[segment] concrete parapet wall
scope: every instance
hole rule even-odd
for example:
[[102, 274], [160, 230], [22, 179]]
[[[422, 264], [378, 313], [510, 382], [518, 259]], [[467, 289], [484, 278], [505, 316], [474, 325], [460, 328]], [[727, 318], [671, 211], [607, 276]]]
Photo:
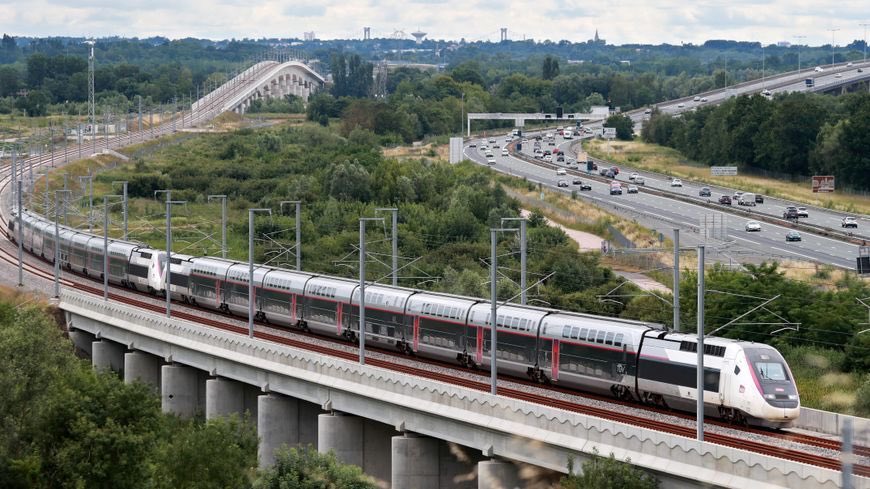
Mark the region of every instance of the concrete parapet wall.
[[630, 458], [633, 464], [657, 474], [664, 488], [704, 486], [765, 489], [803, 487], [836, 488], [840, 482], [839, 472], [793, 462], [610, 421], [440, 383], [384, 369], [333, 358], [176, 319], [168, 320], [163, 316], [70, 290], [63, 290], [60, 304], [72, 326], [152, 354], [217, 375], [317, 404], [325, 410], [337, 410], [393, 426], [399, 431], [410, 431], [477, 449], [489, 457], [503, 457], [566, 473], [568, 456], [581, 463], [595, 450], [604, 455], [612, 453], [619, 459]]
[[793, 427], [827, 434], [838, 435], [842, 435], [843, 421], [851, 418], [855, 444], [866, 445], [870, 444], [870, 419], [852, 416], [831, 412], [802, 407], [800, 416]]

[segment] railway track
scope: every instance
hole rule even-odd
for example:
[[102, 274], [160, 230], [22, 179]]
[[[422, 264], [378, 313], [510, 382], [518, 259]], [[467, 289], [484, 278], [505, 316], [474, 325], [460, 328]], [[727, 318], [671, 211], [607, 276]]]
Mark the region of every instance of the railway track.
[[[691, 438], [695, 437], [695, 429], [624, 413], [615, 410], [593, 407], [513, 388], [500, 387], [500, 395], [654, 430]], [[774, 446], [766, 443], [715, 433], [704, 433], [708, 442], [835, 470], [842, 469], [839, 460], [802, 451]], [[482, 375], [476, 380], [380, 359], [371, 358], [366, 361], [370, 365], [484, 392], [489, 392], [489, 378]], [[273, 327], [257, 322], [260, 329], [254, 332], [257, 338], [355, 362], [359, 354], [344, 349], [332, 348], [263, 331], [267, 327]], [[777, 433], [745, 427], [746, 431], [784, 439], [799, 444], [833, 450], [841, 450], [840, 441], [793, 433]], [[173, 131], [170, 120], [155, 129], [137, 132], [132, 135], [110, 138], [105, 147], [118, 147], [150, 140]], [[208, 318], [176, 308], [173, 313], [175, 317], [238, 334], [247, 335], [248, 331], [246, 327]], [[65, 271], [64, 286], [101, 296], [103, 289], [85, 283], [92, 280]], [[165, 313], [165, 307], [110, 291], [109, 299], [158, 313]], [[42, 155], [29, 162], [37, 167], [48, 165], [79, 152], [76, 148], [66, 148], [58, 155]], [[27, 273], [45, 280], [53, 280], [54, 273], [31, 263], [25, 263], [24, 268]], [[14, 266], [18, 264], [17, 255], [6, 247], [0, 247], [0, 260]], [[854, 467], [854, 474], [863, 477], [870, 477], [870, 465]], [[8, 172], [0, 182], [0, 195], [8, 190], [11, 178]], [[870, 447], [855, 447], [855, 453], [862, 457], [870, 457]], [[658, 410], [669, 415], [693, 419], [689, 414]], [[232, 94], [229, 90], [224, 97], [216, 98], [210, 103], [216, 105]], [[8, 228], [5, 214], [0, 212], [0, 218], [4, 231]], [[631, 404], [608, 398], [608, 402], [627, 405], [637, 408], [638, 404]], [[377, 351], [398, 357], [403, 355], [378, 348]], [[724, 423], [708, 420], [707, 423], [728, 426]], [[191, 125], [202, 120], [191, 116]], [[574, 390], [561, 389], [574, 395], [580, 394]], [[514, 378], [502, 378], [514, 382], [525, 382]], [[48, 264], [39, 257], [34, 257], [41, 264]], [[331, 339], [337, 344], [341, 340]], [[454, 370], [460, 367], [450, 365]], [[446, 365], [441, 362], [429, 363]], [[588, 397], [596, 396], [584, 393]]]

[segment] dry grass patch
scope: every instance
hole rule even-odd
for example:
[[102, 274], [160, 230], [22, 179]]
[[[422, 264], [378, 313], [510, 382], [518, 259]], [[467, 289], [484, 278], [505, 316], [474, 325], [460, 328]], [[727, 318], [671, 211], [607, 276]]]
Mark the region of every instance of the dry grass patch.
[[592, 156], [611, 161], [619, 165], [624, 165], [695, 181], [741, 189], [747, 191], [846, 212], [870, 213], [870, 196], [839, 194], [814, 194], [811, 190], [810, 182], [797, 183], [756, 176], [711, 177], [709, 168], [693, 164], [676, 150], [638, 141], [611, 143], [609, 152], [605, 141], [593, 140], [585, 143], [584, 147]]
[[383, 155], [388, 158], [395, 158], [399, 160], [408, 159], [416, 159], [426, 157], [445, 160], [449, 159], [449, 146], [444, 144], [427, 143], [427, 144], [416, 146], [402, 146], [383, 148]]

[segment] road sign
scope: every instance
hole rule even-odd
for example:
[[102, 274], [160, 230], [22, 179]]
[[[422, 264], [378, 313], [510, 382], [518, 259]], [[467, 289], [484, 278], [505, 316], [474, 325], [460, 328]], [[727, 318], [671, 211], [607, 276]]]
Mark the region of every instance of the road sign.
[[859, 246], [859, 256], [857, 259], [856, 265], [857, 273], [860, 275], [870, 274], [870, 246]]
[[711, 166], [711, 176], [737, 176], [737, 166]]
[[612, 127], [604, 127], [603, 130], [603, 137], [611, 139], [616, 137], [616, 128]]
[[821, 192], [834, 192], [835, 188], [835, 176], [812, 176], [812, 192], [816, 193]]

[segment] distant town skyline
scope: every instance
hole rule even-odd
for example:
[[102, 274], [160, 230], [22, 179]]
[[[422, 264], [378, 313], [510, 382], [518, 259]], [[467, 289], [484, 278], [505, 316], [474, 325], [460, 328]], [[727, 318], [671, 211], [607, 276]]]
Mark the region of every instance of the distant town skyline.
[[822, 1], [802, 0], [748, 0], [679, 2], [674, 0], [589, 2], [577, 0], [500, 1], [492, 0], [321, 0], [315, 4], [295, 4], [274, 0], [190, 0], [186, 2], [163, 0], [63, 0], [33, 0], [25, 3], [15, 0], [0, 0], [0, 31], [16, 36], [148, 37], [230, 39], [273, 37], [301, 39], [311, 31], [318, 39], [362, 39], [364, 27], [371, 27], [371, 38], [389, 38], [399, 31], [409, 35], [418, 29], [428, 34], [427, 39], [500, 41], [500, 28], [507, 28], [510, 40], [526, 39], [581, 42], [592, 38], [596, 29], [609, 44], [661, 44], [700, 43], [712, 39], [755, 41], [771, 44], [784, 41], [814, 45], [830, 44], [834, 28], [834, 44], [842, 46], [863, 38], [870, 14], [865, 0]]

